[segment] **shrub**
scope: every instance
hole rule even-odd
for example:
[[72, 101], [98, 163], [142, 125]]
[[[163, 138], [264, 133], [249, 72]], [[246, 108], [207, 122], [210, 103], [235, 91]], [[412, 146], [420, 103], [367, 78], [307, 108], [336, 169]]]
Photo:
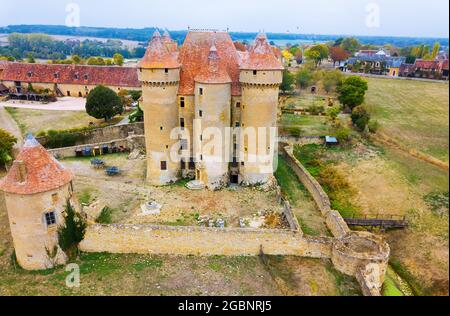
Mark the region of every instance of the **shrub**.
[[369, 132], [375, 134], [378, 130], [380, 126], [379, 122], [375, 120], [370, 120], [368, 124]]
[[352, 112], [351, 117], [353, 124], [361, 131], [365, 131], [366, 128], [370, 120], [370, 115], [364, 107], [360, 106], [354, 108]]
[[321, 114], [325, 112], [325, 110], [324, 106], [320, 105], [321, 106], [314, 105], [312, 105], [308, 107], [308, 112], [313, 115], [317, 115]]
[[12, 150], [17, 141], [16, 137], [15, 137], [7, 131], [0, 128], [0, 164], [4, 164], [12, 160]]
[[112, 210], [108, 207], [104, 207], [106, 208], [103, 208], [100, 214], [97, 219], [97, 223], [102, 224], [110, 224], [112, 221]]
[[284, 129], [289, 135], [295, 137], [299, 137], [303, 134], [303, 130], [299, 127], [288, 127]]
[[340, 143], [344, 143], [350, 141], [351, 137], [351, 132], [349, 128], [344, 126], [339, 126], [335, 131], [335, 136], [338, 140]]
[[61, 131], [49, 130], [46, 136], [47, 140], [46, 145], [47, 148], [59, 148], [75, 146], [77, 142], [84, 140], [85, 136], [84, 134], [80, 132], [76, 132], [72, 133], [69, 131]]

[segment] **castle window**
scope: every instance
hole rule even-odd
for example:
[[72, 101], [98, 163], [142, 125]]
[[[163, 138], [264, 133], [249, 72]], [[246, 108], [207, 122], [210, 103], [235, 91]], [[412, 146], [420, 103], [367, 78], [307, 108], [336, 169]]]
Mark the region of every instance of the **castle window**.
[[168, 74], [169, 73], [169, 69], [167, 68], [165, 68], [165, 73]]
[[181, 150], [187, 150], [188, 148], [188, 140], [186, 139], [181, 139], [180, 143], [181, 145]]
[[78, 96], [79, 94], [79, 97], [82, 97], [82, 92], [79, 92]]
[[200, 135], [200, 141], [204, 140], [203, 139], [203, 137], [204, 136]]
[[240, 127], [240, 123], [238, 122], [236, 122], [235, 125], [236, 127]]
[[47, 227], [49, 227], [55, 225], [56, 225], [56, 215], [54, 211], [50, 212], [48, 212], [44, 214], [45, 220]]
[[59, 77], [59, 73], [55, 73], [54, 76], [55, 79], [58, 79]]
[[183, 108], [185, 107], [185, 98], [184, 97], [180, 97], [180, 107]]
[[203, 88], [199, 88], [199, 95], [203, 95]]
[[184, 118], [180, 118], [180, 126], [183, 131], [185, 127], [185, 122]]
[[257, 71], [255, 70], [253, 70], [253, 75], [257, 75]]
[[28, 73], [28, 77], [32, 77], [32, 73], [33, 74], [30, 70]]
[[236, 103], [236, 108], [240, 108], [241, 107], [241, 103], [239, 102]]
[[85, 81], [86, 80], [88, 80], [88, 75], [86, 73], [84, 76]]
[[186, 168], [186, 163], [182, 158], [181, 160], [181, 170], [185, 170]]
[[69, 96], [70, 98], [71, 94], [70, 91], [67, 91], [67, 96]]
[[203, 117], [203, 113], [200, 109], [199, 113], [199, 117]]
[[167, 171], [167, 162], [165, 161], [161, 161], [161, 170], [165, 171], [166, 169]]
[[160, 131], [163, 131], [163, 127], [161, 125], [160, 127]]

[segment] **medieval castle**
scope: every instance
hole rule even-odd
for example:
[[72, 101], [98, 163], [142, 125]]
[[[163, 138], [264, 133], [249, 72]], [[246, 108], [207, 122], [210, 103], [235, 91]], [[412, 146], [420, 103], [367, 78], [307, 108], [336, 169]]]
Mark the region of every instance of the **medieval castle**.
[[[282, 81], [282, 64], [276, 57], [264, 34], [258, 35], [253, 46], [245, 52], [236, 49], [228, 33], [211, 31], [190, 31], [180, 51], [167, 32], [162, 36], [156, 31], [145, 55], [138, 67], [139, 80], [142, 84], [147, 156], [148, 162], [147, 177], [150, 184], [161, 185], [176, 181], [179, 176], [193, 173], [199, 184], [214, 189], [230, 183], [260, 184], [268, 182], [273, 173], [274, 144], [270, 142], [270, 135], [264, 128], [276, 128], [279, 87]], [[212, 150], [205, 149], [208, 138], [204, 132], [209, 128], [214, 128], [221, 139], [219, 148]], [[231, 132], [231, 128], [255, 128], [253, 139]], [[263, 153], [249, 143], [255, 140], [267, 144]], [[175, 162], [171, 155], [178, 145], [181, 152], [181, 159]], [[252, 158], [269, 155], [269, 159], [262, 161]], [[180, 130], [178, 140], [173, 134], [175, 129]]]

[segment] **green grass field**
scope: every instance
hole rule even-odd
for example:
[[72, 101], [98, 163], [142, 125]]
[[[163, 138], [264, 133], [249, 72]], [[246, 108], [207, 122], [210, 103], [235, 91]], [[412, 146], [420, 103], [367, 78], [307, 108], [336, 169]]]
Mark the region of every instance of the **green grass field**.
[[416, 149], [446, 162], [449, 162], [449, 87], [448, 83], [370, 78], [365, 78], [369, 85], [365, 103], [373, 118], [379, 121], [381, 125], [380, 131], [400, 142], [411, 149]]

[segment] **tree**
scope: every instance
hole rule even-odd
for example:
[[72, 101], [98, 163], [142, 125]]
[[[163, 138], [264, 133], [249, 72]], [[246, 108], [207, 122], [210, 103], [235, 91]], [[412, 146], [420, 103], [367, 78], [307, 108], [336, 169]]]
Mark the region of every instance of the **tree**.
[[115, 54], [114, 54], [113, 58], [114, 64], [118, 65], [119, 66], [123, 66], [124, 62], [124, 58], [122, 54], [117, 53]]
[[295, 78], [293, 74], [287, 69], [286, 68], [283, 72], [283, 79], [280, 88], [280, 90], [284, 92], [284, 93], [289, 92], [290, 92], [293, 90], [293, 86], [295, 82]]
[[349, 107], [352, 109], [362, 104], [364, 101], [365, 94], [368, 89], [368, 83], [364, 80], [358, 76], [350, 76], [344, 80], [338, 85], [337, 89], [338, 95], [339, 93], [338, 100], [344, 105]]
[[305, 51], [305, 55], [308, 59], [313, 60], [315, 61], [316, 65], [320, 64], [322, 60], [328, 58], [329, 52], [329, 50], [327, 46], [323, 44], [319, 44], [311, 47]]
[[27, 56], [27, 62], [30, 63], [35, 63], [35, 59], [32, 53], [28, 53]]
[[15, 137], [7, 131], [3, 129], [0, 128], [0, 162], [1, 164], [5, 164], [11, 161], [12, 159], [12, 150], [17, 141], [17, 138]]
[[338, 46], [334, 46], [329, 49], [330, 58], [333, 60], [334, 66], [336, 62], [340, 62], [348, 59], [350, 55], [349, 53], [342, 48]]
[[328, 93], [332, 92], [342, 80], [343, 75], [342, 74], [339, 70], [335, 70], [331, 71], [327, 71], [323, 73], [322, 78], [322, 83], [324, 90]]
[[98, 119], [102, 118], [106, 121], [118, 114], [121, 114], [123, 111], [123, 106], [120, 98], [114, 91], [109, 88], [102, 86], [98, 86], [89, 92], [86, 102], [86, 112], [91, 116]]
[[326, 112], [326, 113], [330, 118], [332, 122], [335, 122], [339, 115], [341, 111], [340, 107], [336, 106], [335, 106], [331, 108], [329, 108]]
[[69, 258], [73, 257], [78, 245], [84, 238], [85, 233], [87, 225], [83, 217], [77, 212], [75, 210], [71, 204], [70, 200], [67, 200], [65, 208], [65, 223], [58, 228], [58, 243], [61, 249], [67, 254]]
[[439, 52], [440, 48], [440, 43], [438, 42], [436, 42], [433, 47], [431, 56], [433, 60], [434, 59], [437, 57], [437, 56]]
[[301, 67], [298, 71], [295, 76], [296, 85], [302, 89], [303, 89], [307, 88], [310, 84], [312, 79], [312, 72], [308, 69], [305, 67]]
[[370, 120], [370, 115], [367, 111], [363, 106], [358, 106], [354, 108], [352, 112], [351, 117], [353, 124], [357, 127], [359, 131], [365, 131], [368, 124]]
[[297, 63], [297, 64], [301, 64], [303, 60], [303, 53], [301, 49], [298, 49], [295, 53], [294, 57]]
[[71, 57], [73, 64], [77, 64], [77, 65], [82, 63], [82, 61], [81, 57], [77, 55], [74, 55]]
[[341, 46], [345, 51], [352, 53], [354, 53], [359, 49], [360, 45], [360, 44], [356, 38], [351, 37], [349, 38], [342, 39]]

